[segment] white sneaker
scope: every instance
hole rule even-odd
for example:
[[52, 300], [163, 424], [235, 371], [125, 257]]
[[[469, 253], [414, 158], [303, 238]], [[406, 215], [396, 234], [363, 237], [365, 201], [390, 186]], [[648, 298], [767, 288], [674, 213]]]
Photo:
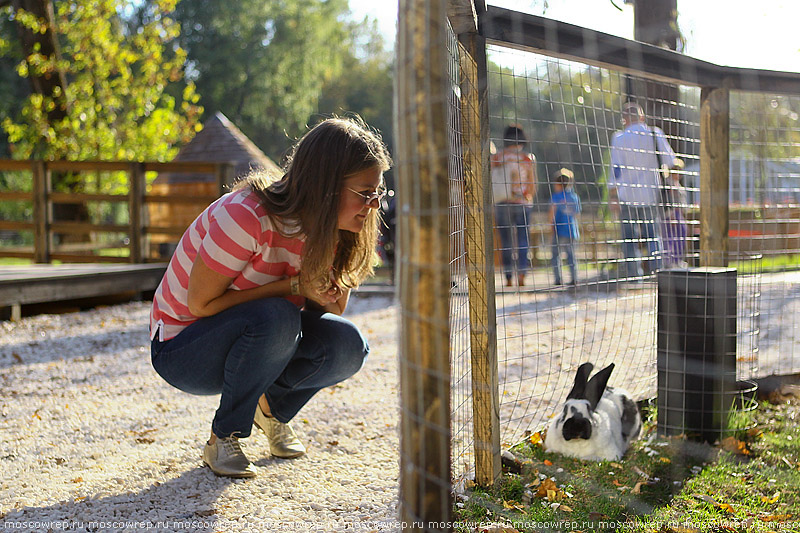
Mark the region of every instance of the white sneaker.
[[283, 458], [293, 458], [298, 457], [306, 453], [306, 449], [296, 435], [291, 426], [287, 423], [282, 423], [273, 417], [268, 417], [264, 414], [259, 406], [257, 405], [254, 420], [255, 425], [262, 430], [267, 437], [270, 445], [270, 450], [273, 455]]

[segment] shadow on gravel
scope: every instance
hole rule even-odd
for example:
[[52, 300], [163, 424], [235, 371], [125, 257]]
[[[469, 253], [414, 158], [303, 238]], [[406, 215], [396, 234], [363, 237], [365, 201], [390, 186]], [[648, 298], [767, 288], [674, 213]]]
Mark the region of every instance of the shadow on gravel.
[[[207, 467], [197, 467], [161, 484], [154, 484], [138, 492], [99, 496], [42, 507], [27, 507], [10, 512], [5, 516], [0, 515], [0, 529], [19, 531], [55, 531], [59, 530], [100, 531], [154, 530], [159, 531], [218, 531], [216, 502], [222, 492], [233, 483], [243, 483], [247, 481], [216, 477]], [[124, 487], [120, 486], [118, 491], [124, 491]]]
[[0, 369], [22, 364], [37, 363], [47, 363], [62, 359], [68, 360], [114, 354], [122, 350], [150, 345], [144, 325], [141, 329], [132, 330], [129, 328], [114, 330], [105, 329], [102, 333], [59, 337], [0, 346]]

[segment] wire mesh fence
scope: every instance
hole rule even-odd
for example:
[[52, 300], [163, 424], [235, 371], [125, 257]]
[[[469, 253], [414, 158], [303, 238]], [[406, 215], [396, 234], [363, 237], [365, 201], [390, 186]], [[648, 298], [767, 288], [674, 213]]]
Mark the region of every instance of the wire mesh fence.
[[[490, 377], [476, 382], [476, 364], [485, 358], [478, 350], [476, 332], [483, 328], [496, 334], [498, 397], [497, 412], [503, 446], [510, 446], [541, 427], [566, 396], [576, 368], [587, 360], [599, 368], [615, 362], [611, 384], [627, 388], [637, 399], [654, 398], [658, 389], [657, 327], [658, 309], [657, 272], [667, 270], [690, 272], [701, 266], [730, 266], [737, 269], [733, 311], [736, 380], [800, 371], [797, 321], [792, 319], [800, 304], [800, 103], [799, 97], [725, 89], [717, 94], [701, 88], [702, 66], [678, 64], [667, 77], [648, 73], [646, 66], [618, 68], [573, 58], [589, 51], [566, 54], [522, 52], [518, 42], [503, 43], [497, 36], [487, 48], [488, 115], [472, 109], [465, 96], [474, 80], [464, 74], [466, 51], [451, 30], [440, 43], [444, 56], [439, 64], [426, 64], [447, 74], [443, 83], [431, 73], [426, 98], [447, 105], [441, 121], [447, 140], [447, 184], [431, 191], [448, 196], [447, 228], [438, 227], [447, 250], [450, 457], [454, 484], [474, 473], [476, 450], [489, 449], [474, 430], [487, 424], [475, 398], [476, 390], [492, 390]], [[471, 225], [476, 217], [469, 176], [482, 171], [482, 185], [491, 192], [480, 207], [493, 213], [489, 239], [495, 246], [478, 252]], [[486, 122], [484, 170], [469, 157], [468, 119], [473, 114]], [[428, 216], [418, 196], [411, 205], [405, 197], [406, 225], [414, 225], [413, 216]], [[476, 253], [484, 254], [491, 278], [476, 279]], [[723, 137], [709, 137], [702, 129], [715, 120], [725, 125]], [[726, 169], [702, 167], [723, 152]], [[740, 85], [770, 85], [751, 74]], [[725, 112], [707, 118], [711, 100]], [[410, 174], [406, 192], [421, 185]], [[492, 286], [490, 291], [477, 291], [479, 281]], [[425, 159], [407, 154], [413, 166]], [[541, 51], [550, 46], [545, 39], [536, 42]], [[424, 98], [409, 107], [418, 113]], [[438, 242], [433, 240], [405, 244], [417, 246]], [[725, 184], [722, 201], [717, 195], [721, 183]], [[421, 274], [405, 282], [419, 283]], [[443, 379], [438, 368], [431, 375]]]
[[[520, 223], [530, 239], [527, 248], [504, 236], [508, 217], [496, 217], [495, 233], [498, 297], [497, 310], [503, 441], [511, 444], [541, 425], [565, 396], [575, 368], [586, 360], [601, 366], [614, 361], [619, 365], [611, 381], [629, 389], [637, 398], [655, 397], [655, 271], [660, 268], [699, 266], [700, 218], [699, 146], [700, 140], [700, 88], [662, 83], [616, 71], [495, 45], [489, 48], [489, 69], [491, 138], [498, 158], [519, 140], [508, 136], [509, 124], [526, 133], [523, 149], [532, 153], [537, 175], [535, 192]], [[796, 306], [793, 280], [798, 267], [797, 163], [800, 159], [797, 122], [791, 117], [798, 105], [794, 98], [734, 92], [731, 105], [730, 265], [739, 268], [738, 375], [743, 378], [799, 371], [796, 323], [777, 316], [778, 310]], [[613, 181], [612, 146], [624, 128], [621, 122], [626, 102], [635, 101], [644, 113], [645, 137], [660, 129], [680, 164], [672, 173], [674, 197], [657, 200], [658, 212], [647, 217], [653, 230], [630, 231], [624, 210], [615, 214], [609, 192]], [[565, 167], [574, 176], [569, 185], [580, 200], [580, 212], [576, 214], [578, 233], [568, 253], [554, 247], [554, 202], [565, 202], [558, 173]], [[575, 285], [568, 267], [574, 253]], [[661, 158], [666, 151], [656, 146], [652, 150]]]

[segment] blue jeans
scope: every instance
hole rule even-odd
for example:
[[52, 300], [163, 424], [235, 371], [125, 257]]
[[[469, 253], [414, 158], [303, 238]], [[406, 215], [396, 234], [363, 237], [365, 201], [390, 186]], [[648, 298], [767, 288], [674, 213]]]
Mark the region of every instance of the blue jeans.
[[576, 284], [578, 279], [577, 272], [577, 265], [575, 255], [575, 241], [568, 236], [564, 236], [554, 235], [552, 243], [552, 265], [556, 284], [561, 285], [563, 281], [562, 279], [561, 256], [562, 252], [566, 253], [572, 283]]
[[503, 268], [506, 277], [509, 281], [514, 273], [523, 274], [530, 270], [529, 247], [528, 209], [525, 205], [510, 203], [495, 204], [495, 223], [500, 239]]
[[212, 423], [212, 431], [218, 438], [235, 434], [242, 438], [250, 435], [259, 397], [265, 393], [274, 418], [288, 423], [319, 389], [338, 383], [353, 375], [362, 367], [369, 350], [367, 342], [353, 323], [334, 314], [302, 310], [284, 298], [269, 298], [241, 304], [193, 323], [173, 338], [161, 343], [156, 336], [151, 346], [152, 364], [157, 373], [171, 385], [185, 392], [200, 395], [221, 394], [220, 402]]
[[633, 205], [621, 204], [620, 219], [622, 230], [622, 244], [625, 262], [619, 273], [629, 277], [640, 277], [644, 274], [639, 260], [640, 256], [639, 247], [642, 241], [646, 242], [649, 254], [649, 264], [650, 272], [654, 272], [662, 267], [662, 244], [659, 229], [659, 207], [655, 206]]

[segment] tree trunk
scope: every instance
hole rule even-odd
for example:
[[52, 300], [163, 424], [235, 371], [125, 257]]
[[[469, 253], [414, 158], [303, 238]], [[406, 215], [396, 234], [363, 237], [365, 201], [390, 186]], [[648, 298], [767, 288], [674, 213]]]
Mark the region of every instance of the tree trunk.
[[[635, 0], [634, 17], [634, 39], [639, 41], [675, 51], [682, 40], [677, 24], [677, 0]], [[681, 132], [682, 117], [678, 114], [682, 111], [677, 105], [679, 98], [679, 90], [677, 86], [649, 80], [637, 79], [629, 89], [630, 98], [643, 97], [645, 102], [640, 102], [647, 116], [649, 124], [661, 128], [670, 139], [682, 139], [687, 137]], [[677, 152], [686, 153], [688, 146], [675, 146], [676, 142], [671, 142], [673, 149]]]

